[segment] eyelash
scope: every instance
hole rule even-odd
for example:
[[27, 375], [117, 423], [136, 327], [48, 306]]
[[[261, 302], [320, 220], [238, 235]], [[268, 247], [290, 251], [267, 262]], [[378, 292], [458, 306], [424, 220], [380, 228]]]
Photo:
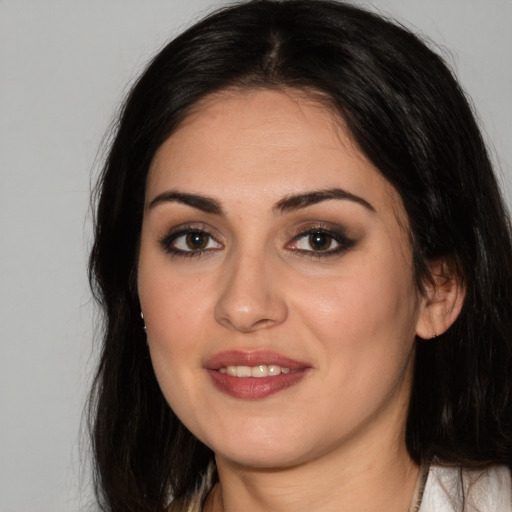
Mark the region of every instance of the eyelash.
[[222, 246], [207, 230], [190, 226], [186, 226], [170, 233], [160, 240], [160, 244], [165, 252], [173, 256], [188, 257], [196, 257], [205, 255], [208, 252], [214, 250], [218, 250], [219, 248], [214, 249], [210, 248], [194, 250], [184, 250], [176, 248], [173, 244], [180, 238], [195, 234], [208, 236], [209, 244], [212, 240]]
[[290, 247], [294, 252], [307, 255], [313, 258], [323, 258], [338, 255], [346, 251], [355, 245], [355, 241], [346, 236], [342, 231], [334, 231], [321, 226], [315, 226], [304, 231], [302, 231], [287, 244], [287, 248], [292, 243], [296, 242], [304, 238], [316, 235], [323, 235], [336, 242], [339, 245], [333, 249], [319, 250], [308, 250], [293, 248]]
[[[296, 253], [319, 259], [340, 254], [354, 246], [355, 241], [349, 238], [342, 231], [334, 231], [319, 225], [307, 229], [294, 236], [292, 240], [286, 244], [286, 247]], [[167, 235], [160, 240], [160, 244], [165, 252], [173, 256], [186, 257], [198, 257], [203, 256], [212, 251], [216, 251], [222, 249], [222, 244], [215, 239], [207, 230], [191, 226], [185, 226]], [[290, 246], [305, 238], [315, 235], [324, 235], [331, 241], [337, 242], [338, 246], [333, 249], [319, 250], [310, 250], [294, 248]], [[175, 247], [176, 241], [182, 237], [193, 235], [194, 234], [202, 235], [208, 237], [207, 246], [213, 241], [221, 247], [185, 250]]]

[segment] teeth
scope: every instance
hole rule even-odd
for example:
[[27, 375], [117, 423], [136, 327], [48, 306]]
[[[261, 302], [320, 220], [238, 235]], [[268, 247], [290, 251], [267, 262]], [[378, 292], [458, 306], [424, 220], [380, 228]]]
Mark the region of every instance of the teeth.
[[275, 365], [268, 365], [268, 375], [279, 375], [281, 372], [286, 373], [290, 370], [285, 368], [284, 369], [279, 366]]
[[252, 367], [251, 370], [251, 376], [254, 377], [264, 377], [268, 376], [268, 369], [267, 365], [258, 365], [260, 366]]
[[281, 373], [285, 374], [290, 373], [290, 369], [276, 365], [259, 365], [254, 367], [246, 366], [234, 366], [222, 367], [217, 370], [220, 372], [235, 377], [252, 377], [259, 378], [263, 377], [280, 375]]

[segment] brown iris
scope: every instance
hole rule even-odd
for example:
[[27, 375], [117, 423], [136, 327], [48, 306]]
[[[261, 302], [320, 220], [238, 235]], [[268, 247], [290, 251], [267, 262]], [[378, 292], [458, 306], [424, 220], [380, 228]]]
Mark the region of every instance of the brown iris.
[[331, 247], [332, 239], [330, 236], [324, 233], [319, 232], [315, 233], [309, 235], [309, 243], [311, 247], [315, 250], [319, 251], [323, 251], [327, 250]]
[[204, 249], [207, 245], [209, 240], [209, 236], [202, 233], [192, 232], [194, 233], [189, 233], [186, 237], [186, 244], [189, 249], [194, 250], [199, 250]]

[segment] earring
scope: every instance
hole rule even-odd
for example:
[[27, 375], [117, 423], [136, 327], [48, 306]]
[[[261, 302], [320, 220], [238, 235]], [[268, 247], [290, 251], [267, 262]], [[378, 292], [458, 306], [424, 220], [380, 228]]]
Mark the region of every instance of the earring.
[[143, 326], [144, 331], [147, 332], [147, 328], [144, 321], [144, 316], [142, 310], [140, 314], [142, 320], [143, 320], [144, 325]]
[[437, 335], [435, 331], [434, 330], [431, 338], [432, 340], [436, 339]]

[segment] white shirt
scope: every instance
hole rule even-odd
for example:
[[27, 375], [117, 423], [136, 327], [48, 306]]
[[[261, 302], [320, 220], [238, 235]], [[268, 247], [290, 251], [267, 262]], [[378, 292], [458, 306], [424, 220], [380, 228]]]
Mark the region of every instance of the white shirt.
[[[420, 507], [419, 512], [471, 512], [512, 512], [512, 480], [510, 470], [504, 466], [495, 466], [485, 470], [461, 470], [457, 467], [445, 467], [431, 464]], [[465, 497], [465, 508], [461, 508]]]

